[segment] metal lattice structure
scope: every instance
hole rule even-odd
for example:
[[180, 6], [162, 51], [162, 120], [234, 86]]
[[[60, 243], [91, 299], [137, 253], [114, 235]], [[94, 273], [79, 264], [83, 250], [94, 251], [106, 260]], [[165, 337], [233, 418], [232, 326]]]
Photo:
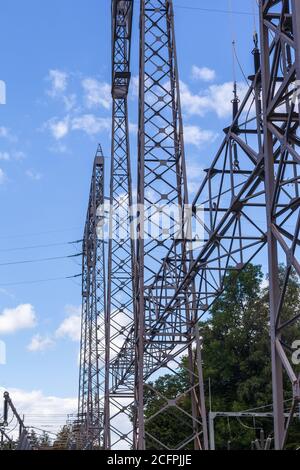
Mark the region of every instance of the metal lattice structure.
[[[289, 427], [300, 399], [299, 372], [293, 363], [291, 340], [297, 340], [294, 328], [299, 326], [300, 312], [286, 312], [285, 305], [288, 283], [292, 276], [300, 276], [298, 256], [300, 223], [299, 162], [300, 20], [299, 2], [295, 0], [261, 0], [259, 5], [260, 21], [261, 55], [258, 46], [258, 36], [254, 38], [254, 75], [250, 77], [249, 89], [240, 102], [235, 83], [232, 102], [233, 114], [232, 124], [224, 130], [224, 139], [205, 175], [193, 203], [189, 207], [177, 60], [172, 0], [140, 0], [140, 43], [137, 211], [137, 244], [133, 244], [131, 204], [132, 200], [127, 99], [130, 80], [130, 50], [133, 1], [112, 1], [113, 33], [113, 119], [111, 185], [111, 206], [108, 281], [108, 306], [106, 318], [104, 437], [105, 448], [119, 447], [124, 442], [136, 449], [208, 449], [208, 439], [202, 369], [200, 320], [208, 315], [212, 305], [224, 290], [229, 272], [240, 273], [266, 246], [268, 251], [270, 288], [270, 307], [275, 443], [276, 450], [285, 447]], [[183, 378], [181, 388], [171, 393], [158, 388], [156, 379], [165, 375], [176, 377], [180, 373]], [[285, 420], [283, 388], [283, 370], [292, 383], [293, 397], [289, 418]], [[172, 422], [180, 431], [177, 436], [162, 435], [159, 430], [159, 421]], [[132, 419], [125, 431], [117, 427], [121, 416]], [[156, 401], [155, 410], [147, 406], [149, 397]], [[285, 263], [283, 283], [280, 275]], [[117, 239], [116, 233], [121, 230], [123, 235]], [[187, 396], [189, 406], [184, 405]]]
[[[166, 367], [165, 361], [174, 345], [185, 344], [190, 351], [190, 381], [188, 393], [193, 403], [193, 410], [178, 417], [180, 425], [184, 417], [189, 419], [192, 430], [187, 438], [188, 443], [194, 440], [197, 447], [201, 447], [202, 420], [201, 413], [205, 416], [201, 372], [200, 366], [197, 381], [192, 370], [194, 366], [191, 337], [192, 319], [189, 311], [178, 321], [174, 320], [168, 331], [152, 336], [151, 327], [158, 313], [157, 308], [153, 311], [149, 300], [153, 291], [152, 285], [163, 260], [171, 251], [171, 256], [186, 253], [186, 242], [184, 238], [184, 211], [188, 201], [183, 135], [183, 128], [181, 112], [172, 2], [156, 1], [141, 1], [140, 32], [139, 140], [138, 181], [138, 228], [136, 287], [136, 313], [135, 326], [131, 331], [113, 365], [116, 386], [124, 383], [135, 383], [134, 425], [134, 448], [144, 449], [146, 445], [146, 432], [151, 442], [164, 447], [158, 436], [152, 436], [145, 428], [144, 405], [144, 396], [147, 391], [157, 392], [146, 382], [157, 369]], [[175, 289], [180, 279], [180, 273], [166, 282], [165, 290]], [[167, 407], [163, 406], [161, 413], [176, 414], [177, 405], [174, 400]], [[199, 346], [197, 360], [201, 364]], [[179, 243], [173, 244], [175, 238]], [[183, 446], [187, 443], [179, 443]]]
[[[276, 449], [284, 449], [288, 436], [288, 431], [300, 399], [299, 371], [292, 361], [292, 342], [299, 339], [295, 334], [294, 327], [299, 327], [299, 312], [287, 312], [285, 307], [288, 284], [293, 273], [299, 278], [300, 274], [299, 256], [300, 206], [300, 134], [299, 129], [300, 121], [299, 112], [300, 80], [300, 6], [297, 0], [260, 1], [261, 46], [262, 52], [262, 76], [264, 124], [264, 155], [268, 236], [269, 271], [270, 289], [270, 308], [272, 363], [275, 445]], [[288, 377], [292, 387], [292, 402], [289, 419], [285, 420], [284, 413], [283, 371]], [[279, 263], [283, 263], [284, 281], [280, 284]]]
[[83, 448], [99, 448], [103, 446], [103, 418], [104, 408], [105, 374], [104, 358], [105, 354], [105, 334], [106, 300], [105, 251], [105, 244], [101, 227], [104, 215], [101, 209], [104, 205], [104, 159], [101, 146], [99, 145], [94, 162], [93, 172], [83, 242], [82, 269], [83, 274], [82, 283], [82, 314], [80, 358], [79, 395], [77, 432], [80, 436], [79, 440]]
[[[112, 0], [112, 87], [113, 109], [110, 197], [110, 217], [108, 257], [108, 294], [106, 329], [107, 346], [106, 351], [106, 358], [105, 431], [105, 449], [118, 447], [124, 442], [130, 447], [132, 440], [132, 426], [130, 422], [130, 409], [129, 404], [133, 399], [133, 387], [129, 384], [122, 384], [118, 387], [114, 386], [113, 376], [111, 372], [111, 363], [119, 353], [120, 348], [134, 325], [134, 304], [133, 300], [134, 280], [134, 237], [131, 212], [132, 206], [132, 188], [129, 137], [128, 106], [128, 93], [131, 75], [130, 68], [131, 35], [132, 29], [133, 0]], [[124, 423], [122, 428], [120, 422]]]
[[[22, 419], [15, 406], [8, 392], [4, 392], [4, 404], [3, 419], [0, 423], [0, 450], [9, 449], [21, 450], [22, 451], [28, 450], [32, 450], [32, 446], [28, 430], [24, 424], [24, 418]], [[18, 429], [18, 437], [16, 438], [10, 434], [14, 431], [16, 432]]]

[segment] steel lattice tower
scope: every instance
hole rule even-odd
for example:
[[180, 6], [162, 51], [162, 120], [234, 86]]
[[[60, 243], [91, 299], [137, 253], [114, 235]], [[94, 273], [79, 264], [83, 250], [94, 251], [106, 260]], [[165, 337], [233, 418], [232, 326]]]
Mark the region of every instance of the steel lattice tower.
[[[171, 256], [176, 256], [176, 252], [183, 254], [186, 250], [186, 244], [183, 240], [184, 210], [188, 200], [187, 191], [182, 121], [179, 91], [179, 82], [176, 53], [172, 2], [159, 0], [153, 1], [141, 1], [140, 30], [139, 141], [138, 182], [138, 229], [136, 287], [135, 324], [112, 366], [117, 386], [135, 380], [135, 405], [134, 448], [145, 449], [144, 395], [150, 388], [145, 382], [154, 372], [163, 367], [173, 345], [183, 343], [192, 351], [191, 333], [192, 323], [190, 312], [186, 312], [180, 321], [181, 333], [174, 331], [180, 327], [174, 319], [169, 331], [165, 331], [160, 335], [151, 336], [151, 326], [157, 317], [157, 308], [153, 313], [148, 300], [152, 291], [151, 286], [163, 260], [171, 249]], [[191, 359], [189, 394], [193, 403], [193, 409], [188, 417], [191, 422], [192, 431], [187, 441], [195, 441], [195, 447], [201, 447], [202, 420], [201, 413], [205, 416], [201, 372], [200, 346], [196, 360], [199, 367], [196, 375], [191, 369], [196, 363]], [[175, 289], [180, 279], [181, 272], [166, 283], [166, 288]], [[150, 437], [164, 449], [164, 443], [154, 436]], [[172, 409], [171, 414], [176, 408], [175, 400], [168, 408], [167, 413]], [[175, 238], [179, 241], [173, 250], [173, 242]], [[186, 417], [183, 413], [178, 424]], [[146, 352], [146, 344], [150, 346], [150, 351]], [[205, 431], [205, 444], [207, 447], [207, 435]]]
[[81, 448], [99, 448], [103, 446], [104, 379], [105, 375], [104, 361], [105, 351], [105, 341], [104, 328], [106, 309], [105, 248], [102, 231], [103, 215], [102, 209], [104, 202], [104, 158], [100, 144], [94, 162], [93, 172], [83, 240], [82, 276], [82, 313], [80, 362], [78, 421], [79, 436]]
[[[208, 449], [205, 403], [202, 369], [200, 320], [207, 315], [214, 301], [223, 293], [228, 273], [233, 271], [237, 276], [266, 246], [268, 251], [270, 288], [270, 312], [275, 440], [276, 449], [284, 448], [291, 422], [300, 399], [299, 371], [293, 362], [294, 327], [299, 325], [299, 312], [287, 312], [285, 307], [289, 281], [300, 276], [299, 251], [300, 214], [299, 181], [299, 156], [300, 34], [300, 6], [297, 0], [259, 0], [260, 20], [261, 56], [255, 36], [254, 58], [255, 74], [249, 78], [251, 83], [245, 97], [240, 102], [234, 85], [232, 123], [224, 131], [224, 139], [210, 166], [190, 207], [188, 201], [182, 122], [172, 0], [141, 0], [140, 23], [139, 115], [137, 240], [135, 257], [131, 224], [131, 184], [128, 137], [127, 97], [130, 75], [129, 67], [132, 11], [132, 2], [116, 0], [113, 4], [113, 124], [111, 202], [117, 209], [124, 198], [125, 216], [114, 225], [111, 217], [110, 242], [108, 313], [106, 317], [105, 416], [105, 447], [109, 448], [123, 440], [137, 448]], [[185, 380], [181, 388], [172, 394], [159, 391], [151, 381], [168, 373], [175, 377], [184, 368]], [[160, 434], [158, 422], [165, 419], [177, 424], [182, 437], [172, 436], [173, 443]], [[135, 430], [123, 433], [112, 424], [115, 417], [133, 412]], [[283, 371], [292, 384], [292, 404], [287, 422], [284, 417]], [[147, 407], [147, 396], [152, 396], [160, 407], [151, 412]], [[122, 243], [115, 243], [114, 228], [123, 228]], [[202, 237], [194, 236], [193, 225], [201, 226]], [[184, 407], [182, 397], [190, 397], [188, 409]], [[110, 439], [111, 432], [115, 434], [114, 443]], [[134, 395], [133, 407], [128, 408]]]
[[[233, 101], [233, 124], [225, 130], [226, 136], [204, 180], [190, 211], [186, 208], [187, 199], [182, 122], [181, 115], [172, 5], [170, 1], [141, 2], [140, 78], [139, 165], [139, 203], [144, 206], [145, 213], [140, 218], [137, 258], [138, 262], [138, 297], [135, 340], [129, 337], [114, 363], [120, 383], [131, 381], [135, 376], [136, 388], [135, 448], [143, 449], [146, 445], [163, 449], [166, 445], [162, 437], [151, 432], [151, 424], [167, 415], [181, 426], [186, 423], [186, 437], [179, 442], [174, 438], [173, 449], [189, 448], [192, 443], [195, 448], [208, 448], [202, 375], [201, 344], [197, 322], [206, 313], [212, 303], [222, 292], [227, 272], [233, 269], [239, 272], [265, 244], [265, 232], [250, 219], [255, 209], [264, 212], [262, 168], [262, 158], [258, 158], [261, 148], [260, 76], [258, 71], [239, 111], [237, 96]], [[189, 384], [175, 396], [163, 396], [148, 382], [153, 374], [177, 373], [183, 353], [188, 356], [186, 371]], [[190, 214], [203, 226], [204, 242], [202, 246], [189, 237], [188, 223]], [[145, 419], [143, 403], [146, 393], [151, 393], [161, 400], [161, 409]], [[164, 229], [156, 214], [162, 211], [169, 220], [169, 228], [173, 229], [173, 236], [162, 237]], [[173, 216], [168, 215], [168, 206], [176, 202], [181, 212], [179, 232]], [[188, 394], [191, 399], [191, 408], [188, 412], [180, 406], [181, 398]], [[158, 228], [159, 238], [155, 239], [145, 232], [150, 227], [149, 220]], [[256, 110], [255, 119], [246, 119], [254, 104]], [[136, 343], [135, 368], [131, 357], [132, 346]], [[256, 68], [259, 68], [259, 52], [255, 49]], [[200, 206], [200, 216], [197, 210]]]
[[[183, 256], [186, 250], [184, 227], [184, 218], [188, 199], [183, 132], [175, 35], [173, 5], [172, 1], [154, 0], [141, 1], [140, 35], [139, 116], [138, 194], [138, 205], [142, 207], [138, 227], [137, 260], [137, 297], [135, 341], [136, 349], [135, 390], [136, 416], [135, 424], [136, 428], [135, 445], [138, 449], [156, 446], [164, 448], [165, 444], [159, 433], [151, 431], [147, 424], [167, 417], [176, 421], [180, 427], [184, 420], [190, 421], [191, 431], [185, 442], [176, 442], [175, 448], [185, 445], [194, 440], [196, 447], [201, 448], [200, 435], [202, 428], [201, 414], [205, 414], [205, 405], [203, 401], [203, 383], [201, 366], [196, 373], [192, 370], [193, 366], [202, 363], [199, 354], [195, 363], [190, 356], [189, 396], [192, 402], [192, 409], [190, 414], [180, 409], [180, 396], [162, 397], [160, 392], [147, 382], [154, 372], [163, 373], [174, 358], [171, 353], [173, 349], [181, 349], [183, 344], [191, 346], [192, 314], [186, 308], [184, 318], [174, 316], [168, 325], [164, 324], [161, 331], [153, 333], [152, 327], [160, 312], [160, 293], [152, 287], [156, 274], [160, 271], [161, 260], [168, 256], [168, 260], [176, 257], [178, 250]], [[150, 393], [162, 400], [161, 409], [145, 421], [144, 399], [146, 393]], [[170, 291], [175, 290], [180, 280], [181, 272], [172, 272], [171, 278], [165, 279], [162, 288], [163, 296], [168, 296]], [[205, 444], [207, 447], [207, 433], [205, 433]], [[173, 246], [172, 240], [176, 239]]]
[[[121, 347], [133, 326], [134, 320], [134, 305], [133, 301], [134, 277], [134, 236], [132, 222], [132, 190], [129, 137], [128, 106], [128, 92], [131, 78], [130, 69], [131, 36], [132, 28], [133, 0], [112, 0], [112, 96], [113, 100], [111, 170], [110, 195], [110, 219], [108, 261], [108, 295], [106, 329], [107, 346], [106, 351], [105, 433], [105, 448], [117, 448], [120, 442], [125, 441], [130, 446], [132, 439], [132, 430], [130, 430], [130, 409], [129, 404], [133, 399], [133, 387], [129, 384], [122, 384], [115, 386], [114, 375], [111, 375], [111, 363], [119, 353]], [[127, 425], [127, 429], [120, 429], [120, 417]]]
[[[299, 312], [287, 312], [286, 303], [289, 283], [293, 275], [300, 277], [300, 253], [299, 249], [300, 215], [300, 130], [299, 100], [300, 94], [300, 6], [298, 0], [262, 0], [260, 4], [260, 17], [262, 60], [263, 103], [264, 119], [264, 155], [268, 235], [271, 341], [275, 443], [275, 449], [284, 449], [288, 436], [288, 431], [300, 399], [299, 368], [292, 362], [292, 342], [299, 340], [291, 328], [299, 325]], [[284, 413], [283, 370], [292, 385], [292, 402], [289, 419], [285, 422]], [[279, 268], [281, 262], [284, 270], [284, 280], [280, 283]]]

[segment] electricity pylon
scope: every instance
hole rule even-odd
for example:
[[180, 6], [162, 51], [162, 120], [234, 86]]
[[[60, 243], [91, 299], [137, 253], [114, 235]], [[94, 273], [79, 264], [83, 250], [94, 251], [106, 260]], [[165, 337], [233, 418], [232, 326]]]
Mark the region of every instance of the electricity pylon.
[[82, 309], [81, 332], [80, 359], [79, 395], [77, 428], [81, 445], [84, 449], [103, 447], [104, 382], [105, 376], [104, 360], [105, 352], [105, 331], [106, 301], [105, 256], [105, 247], [102, 229], [104, 215], [101, 210], [104, 204], [104, 158], [100, 144], [94, 162], [87, 214], [86, 219], [83, 241], [82, 270]]

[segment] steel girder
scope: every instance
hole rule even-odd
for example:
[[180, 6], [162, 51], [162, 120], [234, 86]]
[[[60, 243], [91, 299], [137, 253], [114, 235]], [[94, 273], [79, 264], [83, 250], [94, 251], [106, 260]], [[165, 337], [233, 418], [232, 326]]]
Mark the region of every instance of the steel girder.
[[[112, 127], [111, 175], [110, 190], [110, 218], [108, 258], [108, 278], [106, 336], [107, 340], [106, 355], [106, 372], [105, 413], [104, 417], [105, 427], [105, 449], [112, 449], [132, 446], [132, 423], [130, 419], [130, 404], [134, 397], [134, 388], [132, 384], [126, 383], [115, 387], [114, 372], [109, 365], [119, 353], [121, 346], [128, 335], [134, 324], [134, 260], [135, 256], [134, 237], [132, 218], [132, 189], [130, 155], [128, 112], [128, 93], [131, 75], [130, 68], [131, 34], [132, 28], [133, 0], [112, 0], [112, 92], [113, 104]], [[132, 348], [131, 355], [135, 354]]]
[[[299, 111], [300, 84], [300, 8], [299, 1], [282, 0], [272, 1], [262, 0], [260, 4], [260, 17], [262, 60], [263, 103], [264, 121], [264, 155], [268, 233], [269, 272], [270, 286], [270, 313], [274, 415], [275, 449], [284, 449], [287, 440], [289, 428], [297, 405], [300, 401], [299, 368], [293, 361], [293, 342], [300, 339], [299, 311], [289, 312], [286, 301], [289, 291], [289, 284], [295, 275], [299, 280], [300, 272], [299, 254], [300, 207], [299, 188], [300, 178], [300, 152]], [[288, 376], [292, 390], [292, 398], [289, 418], [285, 420], [283, 381], [284, 375]], [[284, 271], [283, 281], [279, 277], [281, 263]]]
[[102, 209], [104, 202], [104, 158], [100, 144], [94, 162], [93, 172], [83, 242], [82, 270], [83, 274], [82, 283], [82, 312], [80, 358], [78, 421], [77, 426], [83, 448], [100, 448], [103, 444], [103, 422], [104, 402], [103, 404], [105, 375], [104, 359], [105, 355], [105, 326], [106, 304], [105, 255], [105, 246], [102, 232], [103, 214]]
[[[188, 355], [188, 363], [185, 367], [189, 380], [189, 390], [183, 390], [173, 397], [165, 397], [160, 394], [161, 410], [146, 416], [144, 434], [149, 444], [161, 448], [167, 447], [161, 436], [156, 436], [150, 431], [152, 423], [167, 413], [170, 420], [170, 412], [180, 427], [182, 422], [189, 422], [190, 430], [181, 442], [174, 442], [174, 449], [188, 448], [193, 441], [195, 447], [207, 448], [206, 426], [203, 388], [197, 386], [201, 381], [201, 345], [198, 323], [199, 319], [208, 312], [215, 299], [222, 293], [226, 277], [229, 271], [233, 270], [238, 274], [266, 244], [264, 175], [263, 168], [261, 106], [260, 96], [261, 88], [259, 64], [259, 51], [255, 49], [256, 74], [239, 110], [237, 97], [233, 101], [234, 118], [231, 126], [225, 130], [225, 138], [210, 168], [206, 170], [206, 175], [190, 210], [191, 222], [186, 211], [187, 225], [196, 223], [202, 225], [202, 238], [198, 240], [188, 238], [189, 231], [185, 232], [185, 243], [180, 238], [173, 241], [156, 276], [150, 280], [144, 291], [145, 314], [143, 320], [143, 361], [136, 361], [141, 370], [134, 371], [134, 365], [128, 353], [134, 340], [134, 335], [125, 343], [115, 364], [119, 369], [119, 381], [130, 381], [134, 375], [143, 382], [164, 373], [177, 373], [183, 355]], [[188, 413], [180, 407], [181, 399], [188, 393], [196, 398]], [[144, 383], [143, 392], [156, 394], [152, 384]], [[143, 433], [138, 420], [137, 425], [139, 433]], [[141, 393], [138, 400], [143, 399]], [[139, 294], [143, 288], [141, 284]]]

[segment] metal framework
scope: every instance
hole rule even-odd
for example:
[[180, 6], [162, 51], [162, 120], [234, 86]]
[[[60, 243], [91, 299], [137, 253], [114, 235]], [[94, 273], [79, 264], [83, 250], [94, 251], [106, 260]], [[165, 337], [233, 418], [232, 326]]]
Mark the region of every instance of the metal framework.
[[[193, 326], [193, 314], [188, 307], [177, 321], [174, 317], [165, 330], [158, 334], [152, 335], [152, 326], [159, 314], [157, 298], [153, 285], [163, 259], [168, 255], [169, 259], [180, 251], [181, 258], [186, 251], [185, 230], [185, 210], [188, 201], [182, 124], [172, 2], [160, 0], [141, 1], [140, 26], [139, 145], [138, 174], [138, 230], [137, 253], [135, 326], [131, 331], [113, 365], [116, 385], [135, 382], [134, 426], [134, 448], [143, 449], [147, 446], [152, 447], [166, 448], [166, 443], [150, 429], [152, 423], [167, 415], [181, 425], [183, 420], [189, 420], [189, 432], [183, 442], [174, 443], [174, 448], [183, 448], [194, 441], [196, 448], [201, 448], [202, 418], [205, 414], [199, 338], [196, 357], [192, 351], [191, 333]], [[163, 373], [166, 367], [176, 369], [177, 365], [170, 353], [175, 349], [189, 350], [189, 388], [177, 397], [162, 398], [161, 410], [145, 420], [144, 411], [144, 395], [153, 392], [159, 400], [162, 396], [148, 381], [155, 372]], [[182, 274], [173, 273], [166, 281], [164, 287], [167, 297], [175, 290]], [[188, 413], [180, 407], [181, 398], [185, 393], [191, 397], [192, 408]], [[206, 428], [204, 424], [204, 446], [208, 445]], [[156, 296], [156, 306], [152, 306], [153, 295]]]
[[104, 159], [101, 146], [99, 145], [94, 162], [93, 172], [83, 242], [82, 269], [83, 274], [82, 281], [82, 315], [80, 361], [78, 419], [77, 428], [81, 445], [84, 449], [93, 448], [101, 448], [103, 444], [103, 425], [105, 378], [104, 358], [105, 354], [105, 334], [106, 300], [105, 255], [105, 244], [102, 231], [104, 215], [102, 209], [104, 205]]
[[0, 451], [3, 447], [4, 443], [8, 443], [12, 448], [14, 445], [14, 440], [7, 434], [11, 431], [8, 430], [8, 423], [9, 421], [11, 426], [13, 419], [18, 423], [14, 426], [14, 430], [18, 425], [18, 436], [17, 443], [15, 449], [24, 451], [25, 450], [31, 450], [32, 448], [29, 437], [27, 428], [25, 427], [23, 419], [20, 416], [8, 392], [4, 392], [4, 405], [3, 420], [0, 424], [1, 441], [0, 446]]
[[[300, 276], [299, 251], [300, 209], [299, 186], [299, 103], [296, 98], [300, 95], [300, 11], [299, 0], [259, 0], [261, 56], [256, 36], [253, 53], [255, 71], [244, 99], [240, 102], [235, 84], [232, 99], [233, 117], [231, 125], [224, 130], [224, 139], [204, 178], [192, 205], [188, 206], [188, 194], [172, 0], [140, 0], [140, 41], [137, 224], [137, 244], [133, 244], [131, 203], [132, 204], [127, 97], [130, 79], [130, 49], [133, 1], [114, 0], [112, 4], [113, 32], [113, 114], [111, 192], [110, 197], [113, 215], [110, 219], [108, 286], [108, 307], [106, 315], [104, 442], [106, 448], [119, 447], [124, 442], [136, 449], [208, 449], [208, 432], [202, 371], [200, 319], [207, 315], [213, 303], [223, 293], [229, 271], [239, 274], [266, 245], [268, 249], [270, 289], [270, 312], [274, 411], [275, 449], [283, 449], [287, 440], [289, 427], [300, 399], [299, 372], [292, 359], [295, 326], [299, 326], [300, 312], [287, 312], [285, 300], [291, 276]], [[155, 385], [155, 380], [167, 373], [174, 377], [183, 377], [180, 390], [166, 392]], [[289, 418], [285, 420], [283, 401], [283, 370], [292, 384], [293, 398]], [[161, 435], [158, 424], [162, 420], [176, 424], [180, 430], [179, 436]], [[126, 430], [117, 427], [123, 414], [127, 420]], [[285, 276], [281, 283], [281, 263], [285, 263]], [[156, 402], [153, 410], [148, 405], [149, 396]], [[121, 230], [124, 236], [117, 238], [116, 233]], [[128, 419], [133, 416], [133, 431]], [[187, 408], [184, 398], [189, 397]]]
[[[260, 418], [262, 419], [266, 418], [274, 420], [274, 414], [266, 412], [214, 412], [210, 411], [208, 415], [209, 426], [210, 444], [210, 450], [215, 450], [215, 418], [225, 418], [227, 419], [232, 418], [238, 419], [247, 418], [253, 418], [251, 419]], [[273, 438], [269, 437], [265, 440], [264, 432], [261, 429], [261, 440], [256, 439], [252, 444], [255, 448], [255, 450], [270, 450], [272, 444]], [[287, 419], [290, 414], [286, 413], [284, 415]], [[299, 419], [299, 416], [296, 417]]]
[[108, 259], [108, 274], [106, 334], [106, 375], [104, 424], [105, 428], [105, 449], [113, 448], [130, 447], [132, 440], [132, 425], [130, 419], [131, 410], [129, 405], [133, 400], [133, 386], [129, 383], [115, 385], [114, 376], [111, 370], [111, 363], [119, 353], [120, 348], [134, 325], [134, 304], [133, 300], [134, 280], [134, 237], [132, 221], [132, 191], [128, 112], [128, 92], [131, 78], [130, 69], [131, 36], [132, 28], [133, 0], [112, 0], [112, 95], [113, 101], [111, 166], [109, 236]]
[[[292, 342], [299, 339], [295, 334], [294, 327], [299, 327], [299, 312], [288, 312], [286, 308], [286, 296], [291, 275], [295, 274], [299, 279], [300, 273], [299, 254], [300, 208], [299, 188], [300, 178], [300, 160], [299, 103], [296, 98], [300, 96], [300, 6], [298, 0], [262, 0], [260, 4], [260, 18], [262, 61], [262, 76], [264, 128], [264, 156], [268, 236], [271, 339], [275, 442], [275, 449], [283, 449], [288, 437], [288, 431], [297, 406], [300, 401], [299, 370], [292, 362]], [[289, 417], [285, 422], [284, 413], [283, 371], [287, 374], [292, 386], [292, 404]], [[284, 282], [280, 283], [279, 270], [280, 262], [284, 267]]]

